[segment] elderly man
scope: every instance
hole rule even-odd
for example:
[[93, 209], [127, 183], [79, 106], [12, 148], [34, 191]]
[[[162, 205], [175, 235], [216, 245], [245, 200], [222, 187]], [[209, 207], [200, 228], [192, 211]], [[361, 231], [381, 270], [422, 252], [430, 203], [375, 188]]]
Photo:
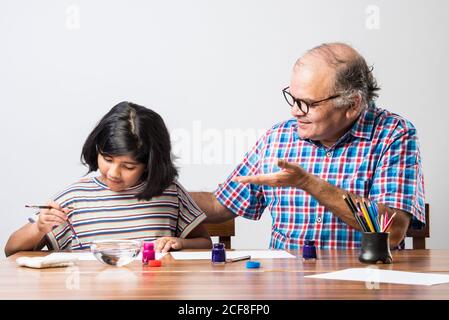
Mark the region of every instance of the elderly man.
[[355, 201], [366, 199], [377, 203], [379, 213], [396, 214], [390, 229], [390, 246], [395, 247], [403, 240], [412, 218], [424, 224], [424, 187], [419, 146], [415, 128], [410, 122], [395, 114], [376, 107], [374, 103], [379, 88], [364, 58], [350, 46], [340, 43], [322, 44], [310, 50], [295, 63], [290, 85], [282, 91], [294, 118], [275, 125], [262, 136], [224, 183], [214, 193], [200, 192], [192, 193], [193, 198], [208, 216], [207, 222], [221, 222], [238, 216], [258, 220], [266, 207], [272, 213], [272, 231], [270, 247], [276, 249], [298, 249], [307, 240], [314, 240], [319, 248], [337, 249], [356, 248], [360, 246], [362, 228], [342, 197], [349, 194]]

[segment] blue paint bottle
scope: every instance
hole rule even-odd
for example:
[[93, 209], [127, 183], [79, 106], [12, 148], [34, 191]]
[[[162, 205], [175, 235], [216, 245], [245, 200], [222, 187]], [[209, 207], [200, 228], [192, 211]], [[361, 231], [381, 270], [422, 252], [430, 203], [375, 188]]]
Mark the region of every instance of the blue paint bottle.
[[303, 247], [303, 251], [302, 256], [303, 256], [303, 260], [315, 260], [317, 259], [317, 255], [316, 251], [315, 242], [314, 240], [305, 240], [305, 243]]
[[213, 264], [225, 264], [226, 260], [226, 256], [225, 247], [223, 243], [215, 243], [214, 245], [213, 243], [212, 255], [211, 260]]

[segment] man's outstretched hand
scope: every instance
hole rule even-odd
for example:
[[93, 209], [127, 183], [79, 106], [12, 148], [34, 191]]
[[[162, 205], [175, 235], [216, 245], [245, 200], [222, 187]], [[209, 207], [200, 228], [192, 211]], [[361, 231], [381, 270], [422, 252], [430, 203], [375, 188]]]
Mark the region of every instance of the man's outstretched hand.
[[265, 174], [249, 176], [242, 176], [234, 177], [232, 181], [243, 183], [250, 183], [260, 185], [266, 185], [274, 187], [297, 187], [301, 188], [310, 176], [311, 175], [301, 167], [295, 164], [288, 162], [284, 160], [279, 159], [277, 164], [282, 170], [278, 172], [269, 174]]

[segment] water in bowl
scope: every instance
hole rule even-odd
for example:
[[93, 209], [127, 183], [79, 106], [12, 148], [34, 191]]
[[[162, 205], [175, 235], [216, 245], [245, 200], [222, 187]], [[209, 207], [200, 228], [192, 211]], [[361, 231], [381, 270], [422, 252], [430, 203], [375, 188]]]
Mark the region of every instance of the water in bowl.
[[92, 244], [91, 249], [92, 252], [97, 259], [98, 260], [106, 264], [120, 267], [128, 264], [133, 261], [135, 257], [139, 254], [140, 250], [140, 243], [136, 241], [131, 241], [127, 242], [123, 241], [106, 241], [104, 242], [97, 242]]

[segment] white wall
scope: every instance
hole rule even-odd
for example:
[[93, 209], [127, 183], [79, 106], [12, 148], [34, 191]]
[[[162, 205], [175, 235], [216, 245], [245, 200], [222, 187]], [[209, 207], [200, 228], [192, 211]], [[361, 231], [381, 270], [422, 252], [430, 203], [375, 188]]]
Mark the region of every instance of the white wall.
[[[431, 204], [431, 248], [449, 248], [447, 201], [449, 179], [446, 168], [448, 155], [447, 123], [449, 115], [447, 99], [449, 2], [443, 0], [417, 1], [381, 1], [349, 0], [345, 1], [253, 0], [199, 1], [173, 0], [169, 1], [19, 0], [2, 0], [0, 4], [0, 69], [1, 205], [0, 244], [2, 248], [10, 233], [23, 224], [30, 213], [23, 209], [24, 203], [43, 203], [62, 188], [84, 174], [85, 170], [79, 163], [80, 150], [86, 136], [103, 114], [119, 101], [128, 100], [153, 108], [162, 115], [172, 132], [176, 151], [180, 157], [181, 181], [189, 190], [212, 190], [224, 180], [260, 131], [289, 117], [289, 108], [283, 100], [281, 89], [288, 84], [292, 63], [306, 50], [323, 42], [342, 41], [352, 44], [375, 66], [375, 74], [383, 89], [378, 104], [411, 120], [418, 129], [423, 154], [427, 199]], [[271, 217], [266, 213], [260, 222], [237, 219], [237, 235], [233, 243], [235, 248], [263, 248], [268, 246]], [[238, 130], [247, 130], [245, 136]]]

